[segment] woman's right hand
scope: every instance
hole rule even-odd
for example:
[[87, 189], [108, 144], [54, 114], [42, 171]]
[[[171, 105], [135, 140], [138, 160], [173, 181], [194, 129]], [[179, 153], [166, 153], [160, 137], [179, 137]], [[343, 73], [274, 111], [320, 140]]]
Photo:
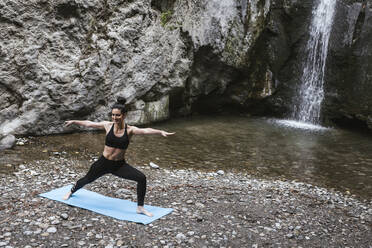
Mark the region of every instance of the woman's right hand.
[[65, 125], [66, 127], [71, 125], [74, 124], [74, 121], [70, 120], [72, 121], [65, 121]]

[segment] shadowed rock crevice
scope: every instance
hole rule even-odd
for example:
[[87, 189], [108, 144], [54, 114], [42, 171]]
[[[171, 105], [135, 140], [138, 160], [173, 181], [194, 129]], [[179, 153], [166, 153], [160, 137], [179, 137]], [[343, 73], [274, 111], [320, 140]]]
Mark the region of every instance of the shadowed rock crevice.
[[152, 8], [157, 10], [161, 12], [165, 12], [173, 9], [175, 1], [176, 0], [152, 0], [151, 2], [151, 6]]
[[12, 87], [1, 82], [0, 83], [0, 100], [1, 100], [5, 99], [3, 97], [8, 96], [6, 99], [8, 99], [0, 106], [3, 108], [5, 108], [13, 104], [17, 104], [19, 108], [22, 107], [23, 102], [26, 100], [18, 91], [12, 88]]
[[22, 23], [15, 20], [10, 19], [4, 16], [1, 16], [1, 12], [0, 15], [0, 23], [5, 23], [13, 25], [19, 28], [23, 28], [23, 24]]
[[69, 18], [73, 17], [78, 18], [80, 17], [79, 10], [79, 9], [76, 3], [72, 2], [68, 2], [66, 3], [62, 3], [56, 6], [56, 12], [57, 16], [59, 16], [63, 18]]
[[186, 94], [185, 98], [191, 112], [195, 111], [203, 113], [206, 112], [213, 112], [221, 110], [224, 104], [227, 100], [226, 96], [224, 94], [229, 83], [235, 80], [240, 71], [226, 64], [220, 60], [217, 54], [215, 54], [213, 48], [209, 46], [203, 46], [195, 53], [194, 62], [190, 76], [187, 81], [185, 89]]
[[370, 130], [372, 126], [372, 119], [368, 121], [364, 120], [361, 120], [354, 116], [339, 116], [341, 117], [331, 119], [330, 121], [340, 127], [343, 128], [349, 129], [357, 132], [364, 133], [368, 135], [372, 135], [371, 134]]

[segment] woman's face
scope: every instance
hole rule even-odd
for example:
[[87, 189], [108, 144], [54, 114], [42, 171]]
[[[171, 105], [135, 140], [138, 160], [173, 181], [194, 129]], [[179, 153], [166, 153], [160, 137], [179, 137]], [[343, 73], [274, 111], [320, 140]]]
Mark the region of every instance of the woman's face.
[[112, 120], [113, 122], [118, 124], [122, 122], [124, 119], [124, 114], [122, 114], [120, 109], [118, 109], [114, 108], [113, 110], [112, 108]]

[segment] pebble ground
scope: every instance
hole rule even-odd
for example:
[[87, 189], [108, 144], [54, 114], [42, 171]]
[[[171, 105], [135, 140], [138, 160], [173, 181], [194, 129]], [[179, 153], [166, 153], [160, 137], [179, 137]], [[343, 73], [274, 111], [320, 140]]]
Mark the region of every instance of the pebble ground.
[[[359, 200], [347, 195], [299, 182], [262, 180], [243, 173], [222, 172], [205, 172], [190, 170], [155, 169], [148, 166], [136, 167], [146, 174], [148, 181], [146, 204], [174, 208], [172, 213], [148, 225], [121, 221], [86, 210], [69, 206], [37, 195], [65, 185], [73, 183], [85, 173], [88, 168], [74, 166], [73, 161], [62, 157], [52, 157], [48, 160], [40, 160], [18, 166], [14, 173], [2, 175], [0, 182], [2, 193], [0, 205], [0, 247], [171, 247], [341, 247], [372, 248], [372, 202]], [[135, 183], [110, 175], [106, 175], [84, 188], [109, 196], [136, 201]]]

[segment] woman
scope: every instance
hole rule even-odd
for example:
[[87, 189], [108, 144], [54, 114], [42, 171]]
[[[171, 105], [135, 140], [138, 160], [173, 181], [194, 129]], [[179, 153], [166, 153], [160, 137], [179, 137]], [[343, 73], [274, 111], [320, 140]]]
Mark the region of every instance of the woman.
[[85, 185], [92, 182], [106, 173], [110, 173], [123, 178], [135, 181], [137, 182], [137, 213], [149, 216], [153, 216], [151, 213], [144, 209], [144, 201], [146, 190], [146, 179], [145, 175], [125, 162], [125, 154], [131, 138], [133, 135], [142, 134], [159, 134], [165, 137], [174, 134], [161, 130], [149, 128], [138, 128], [134, 126], [127, 125], [125, 122], [126, 110], [125, 103], [125, 99], [119, 98], [117, 102], [112, 108], [112, 122], [105, 121], [99, 122], [94, 122], [86, 120], [81, 121], [77, 120], [70, 120], [65, 122], [66, 126], [69, 126], [73, 124], [86, 127], [105, 129], [106, 133], [105, 148], [104, 146], [103, 155], [96, 162], [92, 164], [87, 174], [83, 178], [79, 179], [69, 192], [62, 198], [67, 201], [70, 197], [70, 196]]

